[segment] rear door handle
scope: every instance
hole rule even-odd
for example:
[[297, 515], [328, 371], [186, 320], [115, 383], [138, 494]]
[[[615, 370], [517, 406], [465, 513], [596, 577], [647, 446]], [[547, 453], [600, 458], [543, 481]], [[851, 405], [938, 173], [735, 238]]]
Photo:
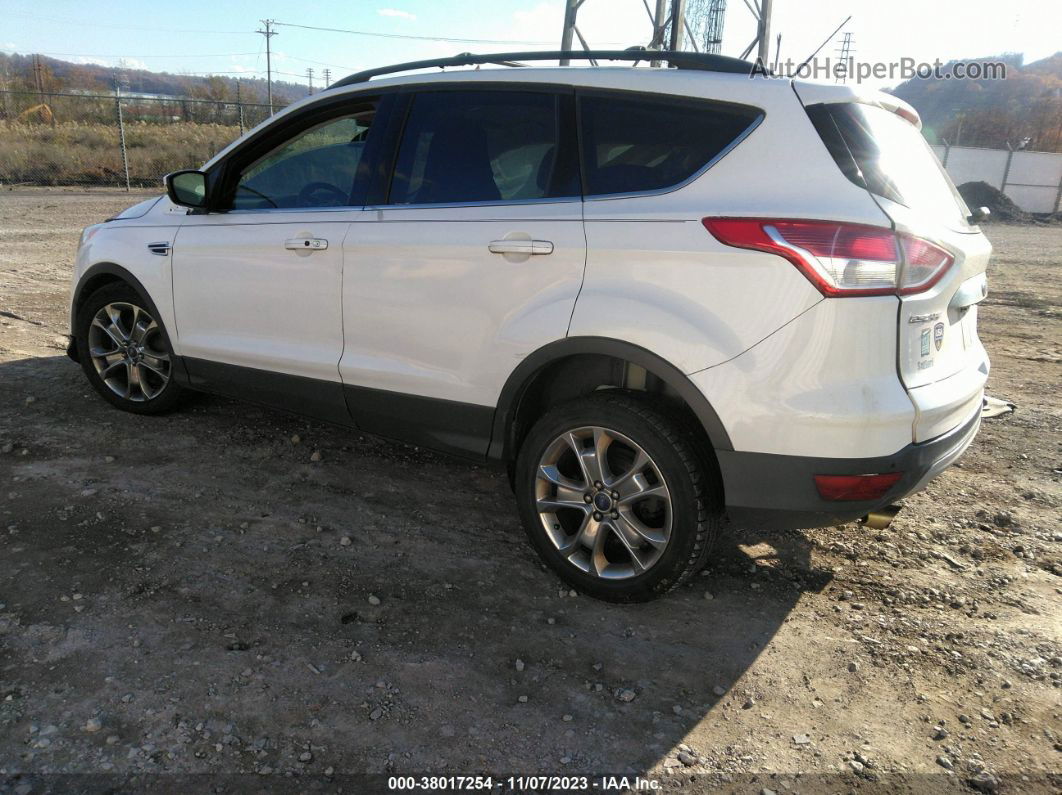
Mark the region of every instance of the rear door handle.
[[491, 253], [504, 254], [547, 255], [553, 253], [554, 247], [553, 242], [540, 240], [497, 240], [489, 243], [488, 248]]
[[328, 248], [328, 240], [319, 238], [293, 238], [285, 241], [284, 245], [285, 249], [292, 250], [324, 250]]

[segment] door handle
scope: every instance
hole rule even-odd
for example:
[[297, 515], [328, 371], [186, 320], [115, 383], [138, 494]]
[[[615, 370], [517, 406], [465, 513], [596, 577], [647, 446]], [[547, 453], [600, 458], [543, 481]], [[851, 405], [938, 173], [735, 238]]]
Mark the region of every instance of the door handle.
[[488, 248], [491, 253], [504, 254], [547, 255], [553, 253], [554, 247], [553, 242], [540, 240], [497, 240], [489, 243]]
[[292, 250], [323, 250], [328, 248], [328, 240], [319, 238], [293, 238], [285, 241], [284, 245], [285, 249]]

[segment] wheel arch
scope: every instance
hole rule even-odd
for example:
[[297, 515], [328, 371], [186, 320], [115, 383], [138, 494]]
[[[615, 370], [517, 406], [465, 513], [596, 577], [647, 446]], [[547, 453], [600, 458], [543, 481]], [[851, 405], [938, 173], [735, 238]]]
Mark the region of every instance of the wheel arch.
[[[667, 394], [682, 403], [703, 431], [709, 447], [715, 450], [733, 450], [732, 443], [718, 415], [707, 399], [683, 372], [665, 359], [637, 345], [612, 338], [587, 336], [566, 338], [543, 346], [524, 358], [510, 375], [502, 390], [495, 414], [488, 454], [489, 459], [510, 462], [515, 458], [528, 424], [528, 400], [537, 403], [539, 392], [547, 384], [556, 382], [566, 369], [575, 376], [576, 384], [570, 398], [585, 394], [587, 386], [599, 381], [591, 390], [604, 386], [622, 387], [621, 374], [604, 372], [609, 363], [630, 365], [643, 370], [646, 376], [645, 385], [650, 377], [666, 387]], [[563, 395], [557, 400], [553, 400], [551, 405], [567, 398]]]
[[110, 262], [99, 262], [87, 268], [78, 281], [72, 293], [70, 316], [70, 326], [72, 333], [75, 329], [79, 311], [89, 296], [101, 288], [114, 283], [123, 282], [136, 291], [156, 318], [162, 318], [149, 292], [137, 277], [121, 266]]

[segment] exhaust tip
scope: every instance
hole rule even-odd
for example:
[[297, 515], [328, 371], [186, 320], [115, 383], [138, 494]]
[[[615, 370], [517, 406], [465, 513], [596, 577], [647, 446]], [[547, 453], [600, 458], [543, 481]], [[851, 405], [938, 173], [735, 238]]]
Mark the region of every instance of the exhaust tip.
[[871, 528], [881, 530], [888, 528], [902, 508], [900, 505], [891, 505], [877, 511], [871, 512], [859, 520], [860, 523]]

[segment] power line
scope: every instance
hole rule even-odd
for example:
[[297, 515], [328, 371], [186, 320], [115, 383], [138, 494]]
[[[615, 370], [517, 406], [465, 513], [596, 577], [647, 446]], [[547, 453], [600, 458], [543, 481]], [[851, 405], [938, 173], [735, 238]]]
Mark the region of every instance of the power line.
[[260, 54], [258, 52], [236, 53], [190, 54], [186, 53], [167, 55], [153, 53], [149, 54], [121, 54], [66, 53], [43, 51], [36, 51], [34, 54], [52, 57], [85, 57], [108, 58], [196, 58], [223, 57], [252, 56]]
[[252, 32], [245, 30], [215, 30], [193, 29], [176, 29], [141, 26], [108, 24], [97, 21], [76, 20], [39, 15], [15, 11], [5, 12], [18, 16], [61, 24], [68, 24], [83, 27], [91, 27], [130, 30], [137, 30], [157, 32], [210, 34], [227, 35], [246, 35]]
[[329, 62], [323, 62], [316, 60], [304, 58], [285, 53], [283, 58], [322, 66], [345, 70], [351, 72], [358, 71], [358, 68], [356, 68]]
[[[500, 44], [504, 45], [547, 46], [554, 45], [553, 41], [508, 40], [496, 39], [463, 38], [435, 36], [421, 36], [406, 34], [398, 34], [305, 25], [293, 23], [275, 22], [274, 25], [324, 32], [340, 33], [382, 38], [469, 44]], [[602, 42], [602, 44], [618, 44], [615, 42]]]

